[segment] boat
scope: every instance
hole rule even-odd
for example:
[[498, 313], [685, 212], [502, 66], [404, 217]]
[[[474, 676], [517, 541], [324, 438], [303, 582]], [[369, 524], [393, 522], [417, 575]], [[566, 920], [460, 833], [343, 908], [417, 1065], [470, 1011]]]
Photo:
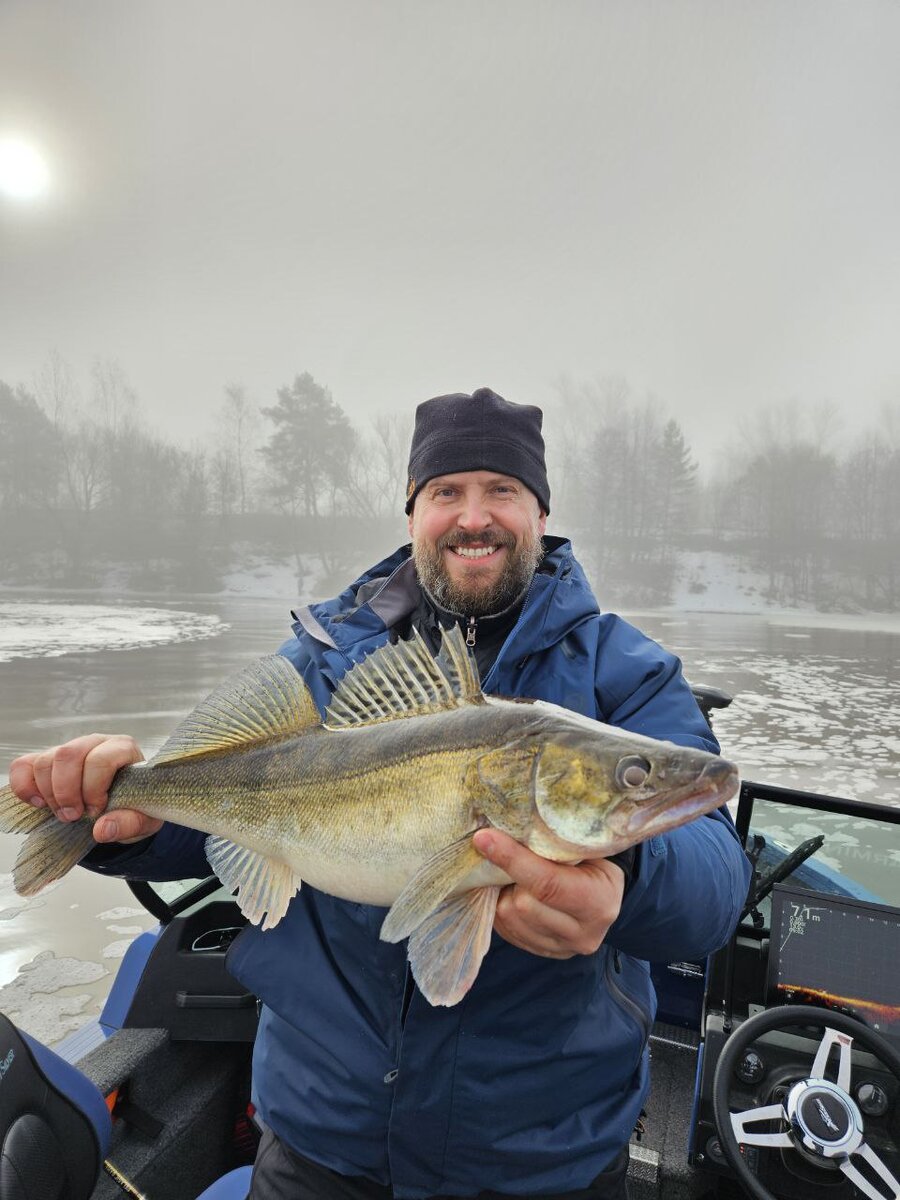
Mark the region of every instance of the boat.
[[[632, 1200], [811, 1200], [900, 1199], [900, 808], [745, 781], [737, 801], [736, 826], [755, 869], [743, 916], [729, 944], [706, 961], [651, 964], [660, 1006], [649, 1039], [652, 1086], [645, 1112], [631, 1138], [629, 1176]], [[130, 944], [100, 1016], [49, 1051], [0, 1017], [0, 1200], [116, 1200], [123, 1194], [153, 1200], [244, 1200], [258, 1133], [250, 1100], [250, 1053], [258, 1017], [257, 1001], [226, 972], [226, 954], [245, 919], [213, 876], [167, 901], [152, 883], [131, 882], [132, 893], [159, 923]], [[706, 714], [729, 701], [720, 692], [694, 690]], [[799, 846], [786, 841], [785, 830], [803, 831]]]

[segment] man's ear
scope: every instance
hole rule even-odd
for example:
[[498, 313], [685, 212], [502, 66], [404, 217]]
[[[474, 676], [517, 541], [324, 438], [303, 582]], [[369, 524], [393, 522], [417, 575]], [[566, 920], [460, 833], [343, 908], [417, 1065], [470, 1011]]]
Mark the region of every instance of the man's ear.
[[542, 508], [539, 511], [539, 535], [543, 537], [546, 527], [547, 515]]
[[413, 536], [413, 524], [414, 506], [413, 509], [410, 513], [407, 518], [407, 522], [408, 530], [411, 540]]

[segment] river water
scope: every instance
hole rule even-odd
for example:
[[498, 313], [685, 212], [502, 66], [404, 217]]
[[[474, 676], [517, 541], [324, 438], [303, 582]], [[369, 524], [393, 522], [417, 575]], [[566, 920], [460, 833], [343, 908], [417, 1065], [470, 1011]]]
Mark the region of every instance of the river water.
[[[676, 614], [669, 612], [632, 615], [637, 624], [682, 656], [690, 680], [720, 687], [736, 696], [731, 708], [715, 717], [724, 752], [739, 762], [743, 777], [900, 805], [900, 621], [793, 615]], [[252, 657], [273, 650], [289, 632], [289, 602], [245, 598], [127, 601], [118, 606], [106, 600], [44, 603], [10, 598], [0, 600], [0, 779], [13, 756], [92, 731], [132, 733], [149, 755], [198, 700]], [[37, 1036], [52, 1043], [97, 1013], [126, 946], [136, 933], [155, 923], [135, 902], [124, 884], [79, 871], [27, 902], [12, 890], [10, 871], [20, 839], [0, 836], [0, 1009]]]

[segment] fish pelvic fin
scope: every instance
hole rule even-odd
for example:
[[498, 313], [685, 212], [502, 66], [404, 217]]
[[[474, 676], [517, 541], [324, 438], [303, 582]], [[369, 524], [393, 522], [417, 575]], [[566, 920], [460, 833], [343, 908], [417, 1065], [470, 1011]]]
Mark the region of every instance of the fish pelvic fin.
[[467, 993], [477, 977], [482, 961], [490, 946], [494, 918], [500, 886], [481, 886], [445, 901], [416, 929], [409, 940], [408, 955], [413, 976], [421, 992], [432, 1005], [449, 1007], [459, 1002]]
[[301, 882], [287, 865], [219, 836], [209, 836], [205, 844], [205, 852], [212, 869], [227, 889], [236, 893], [236, 900], [241, 911], [253, 925], [262, 925], [263, 930], [273, 928], [284, 916], [293, 897], [300, 888]]
[[176, 729], [151, 761], [152, 765], [180, 761], [292, 735], [303, 729], [321, 725], [321, 717], [309, 690], [294, 666], [282, 655], [270, 655], [257, 660], [204, 699]]
[[381, 927], [380, 936], [383, 941], [398, 942], [416, 930], [453, 890], [476, 868], [484, 865], [484, 859], [474, 847], [473, 837], [471, 833], [439, 850], [413, 875], [391, 907]]
[[23, 896], [33, 896], [52, 882], [61, 878], [95, 845], [92, 833], [93, 821], [87, 818], [71, 823], [59, 821], [50, 808], [37, 808], [19, 799], [7, 785], [0, 789], [0, 833], [27, 834], [26, 838], [19, 850], [13, 869], [13, 882], [16, 892]]
[[441, 651], [436, 659], [417, 630], [408, 641], [383, 645], [348, 671], [340, 681], [326, 712], [326, 728], [341, 728], [363, 725], [438, 712], [484, 701], [476, 664], [469, 653], [461, 629], [457, 625], [443, 632]]

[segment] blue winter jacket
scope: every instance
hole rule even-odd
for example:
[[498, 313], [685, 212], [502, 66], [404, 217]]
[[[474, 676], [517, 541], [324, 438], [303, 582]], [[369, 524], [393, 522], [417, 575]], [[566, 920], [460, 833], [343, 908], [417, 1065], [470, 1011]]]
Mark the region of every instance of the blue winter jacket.
[[[648, 1090], [647, 1041], [656, 1006], [647, 962], [699, 958], [726, 943], [747, 892], [749, 869], [727, 812], [719, 811], [640, 846], [620, 915], [598, 952], [561, 961], [533, 956], [495, 936], [471, 992], [455, 1008], [432, 1008], [416, 989], [403, 1018], [407, 971], [405, 947], [378, 940], [385, 909], [342, 901], [304, 885], [275, 930], [246, 929], [231, 948], [228, 969], [264, 1002], [254, 1054], [254, 1100], [263, 1119], [295, 1151], [340, 1172], [390, 1184], [397, 1198], [474, 1194], [486, 1188], [512, 1194], [557, 1193], [584, 1188], [627, 1143]], [[522, 612], [482, 684], [486, 693], [541, 698], [642, 734], [712, 750], [718, 748], [681, 674], [680, 661], [617, 616], [602, 614], [568, 542], [548, 537], [549, 553], [531, 586]], [[337, 598], [302, 610], [282, 651], [297, 667], [322, 709], [344, 671], [387, 639], [389, 628], [413, 609], [418, 591], [407, 546], [368, 572]], [[154, 879], [208, 875], [201, 835], [168, 824], [149, 842], [129, 849], [103, 870]]]

